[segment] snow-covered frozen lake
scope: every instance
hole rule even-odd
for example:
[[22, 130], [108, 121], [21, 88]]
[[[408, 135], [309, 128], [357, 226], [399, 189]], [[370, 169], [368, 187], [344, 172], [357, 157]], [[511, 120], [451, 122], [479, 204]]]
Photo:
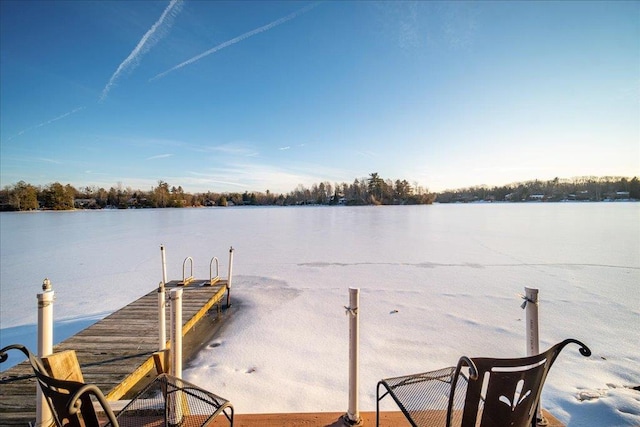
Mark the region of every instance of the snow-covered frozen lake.
[[230, 399], [239, 413], [330, 411], [346, 411], [348, 404], [348, 319], [345, 313], [349, 287], [360, 287], [360, 410], [375, 410], [375, 384], [380, 378], [451, 366], [461, 355], [507, 357], [525, 355], [524, 313], [519, 295], [526, 286], [540, 289], [540, 349], [545, 349], [568, 336], [584, 341], [593, 351], [591, 359], [581, 357], [574, 346], [567, 347], [550, 373], [543, 395], [543, 406], [570, 426], [607, 426], [640, 425], [640, 392], [630, 389], [640, 383], [640, 203], [534, 203], [367, 207], [226, 208], [0, 213], [0, 346], [19, 341], [35, 348], [36, 296], [45, 277], [50, 279], [56, 294], [54, 340], [61, 340], [155, 288], [162, 277], [159, 245], [166, 246], [169, 279], [181, 278], [184, 257], [194, 258], [196, 277], [208, 277], [211, 256], [220, 258], [222, 277], [226, 277], [229, 247], [235, 247], [232, 301], [238, 302], [238, 314], [185, 369], [185, 378]]

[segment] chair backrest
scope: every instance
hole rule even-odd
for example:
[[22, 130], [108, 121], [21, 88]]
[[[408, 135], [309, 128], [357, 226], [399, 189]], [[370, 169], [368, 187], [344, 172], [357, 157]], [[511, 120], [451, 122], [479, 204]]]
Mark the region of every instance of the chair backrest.
[[[34, 367], [34, 371], [40, 387], [52, 410], [55, 421], [58, 426], [80, 427], [87, 426], [99, 426], [98, 417], [93, 405], [90, 395], [87, 393], [78, 393], [87, 388], [85, 383], [67, 380], [61, 380], [50, 376], [45, 372], [38, 370]], [[73, 396], [78, 394], [78, 398], [73, 401]]]
[[478, 358], [463, 358], [459, 361], [453, 381], [447, 418], [447, 425], [451, 425], [454, 414], [451, 406], [455, 399], [455, 384], [464, 365], [470, 365], [471, 374], [468, 380], [461, 423], [462, 427], [475, 427], [480, 420], [480, 426], [505, 426], [524, 427], [531, 426], [535, 416], [543, 385], [550, 368], [563, 348], [570, 343], [575, 343], [581, 346], [580, 353], [587, 358], [592, 353], [587, 346], [577, 340], [567, 339], [555, 345], [545, 352], [535, 356], [510, 359]]
[[40, 388], [51, 409], [54, 420], [58, 427], [77, 427], [100, 426], [90, 395], [85, 391], [94, 389], [80, 381], [63, 380], [52, 377], [50, 372], [46, 369], [41, 359], [33, 354], [25, 347], [16, 343], [0, 350], [0, 361], [6, 359], [6, 352], [11, 349], [22, 351], [28, 358]]

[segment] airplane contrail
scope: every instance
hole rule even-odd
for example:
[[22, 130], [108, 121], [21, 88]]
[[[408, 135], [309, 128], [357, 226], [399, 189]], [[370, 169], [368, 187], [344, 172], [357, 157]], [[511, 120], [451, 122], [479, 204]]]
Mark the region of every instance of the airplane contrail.
[[57, 117], [47, 121], [39, 124], [33, 127], [33, 129], [41, 127], [61, 119], [84, 109], [86, 107], [82, 106], [84, 107], [79, 107], [71, 111], [61, 115]]
[[211, 54], [258, 34], [266, 31], [293, 19], [307, 12], [316, 7], [320, 3], [314, 3], [308, 6], [270, 23], [229, 40], [218, 45], [192, 58], [177, 65], [172, 68], [153, 77], [148, 81], [153, 81], [163, 77], [171, 72], [193, 63]]
[[75, 109], [71, 111], [49, 120], [41, 123], [29, 128], [23, 130], [19, 132], [15, 135], [6, 139], [7, 142], [27, 132], [47, 125], [54, 122], [62, 119], [68, 116], [84, 109], [86, 107], [82, 106]]
[[171, 157], [174, 155], [172, 154], [161, 154], [159, 155], [155, 155], [147, 158], [146, 160], [152, 160], [166, 158]]
[[[151, 48], [152, 44], [158, 40], [160, 36], [153, 38], [156, 31], [160, 28], [167, 18], [172, 19], [179, 11], [182, 4], [182, 0], [171, 0], [169, 4], [165, 9], [158, 20], [153, 25], [144, 35], [130, 54], [118, 67], [103, 90], [100, 98], [100, 102], [104, 100], [115, 82], [126, 69], [138, 64], [139, 58]], [[171, 22], [167, 20], [167, 25], [171, 25]]]

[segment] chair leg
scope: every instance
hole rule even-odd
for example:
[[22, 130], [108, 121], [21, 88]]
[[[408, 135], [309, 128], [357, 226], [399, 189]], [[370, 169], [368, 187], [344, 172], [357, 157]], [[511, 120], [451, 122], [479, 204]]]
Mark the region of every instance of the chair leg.
[[230, 427], [233, 427], [234, 421], [234, 408], [231, 406], [229, 407], [230, 411], [230, 415], [226, 414], [227, 418], [230, 422]]

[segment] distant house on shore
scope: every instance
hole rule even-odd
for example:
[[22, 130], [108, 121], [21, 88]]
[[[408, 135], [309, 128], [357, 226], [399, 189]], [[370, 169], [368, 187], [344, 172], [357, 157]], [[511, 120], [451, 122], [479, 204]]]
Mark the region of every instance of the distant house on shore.
[[617, 191], [615, 194], [615, 199], [620, 200], [626, 200], [630, 199], [630, 192], [628, 191]]
[[568, 196], [568, 200], [582, 201], [586, 201], [591, 199], [591, 195], [589, 191], [585, 190], [577, 192], [574, 194], [569, 194]]
[[74, 207], [77, 209], [94, 209], [98, 207], [96, 199], [92, 198], [76, 198], [74, 201]]

